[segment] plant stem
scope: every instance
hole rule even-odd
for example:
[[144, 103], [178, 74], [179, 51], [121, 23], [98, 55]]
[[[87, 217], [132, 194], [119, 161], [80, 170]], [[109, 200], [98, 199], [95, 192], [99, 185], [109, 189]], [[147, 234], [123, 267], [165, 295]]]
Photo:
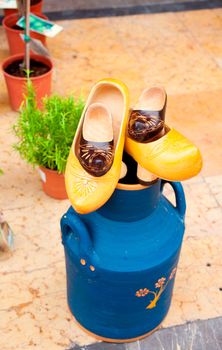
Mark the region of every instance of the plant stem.
[[[30, 38], [30, 0], [26, 0], [25, 20], [26, 25], [25, 26], [25, 33], [26, 39], [28, 39]], [[27, 40], [25, 42], [25, 67], [26, 71], [30, 71], [30, 42]]]

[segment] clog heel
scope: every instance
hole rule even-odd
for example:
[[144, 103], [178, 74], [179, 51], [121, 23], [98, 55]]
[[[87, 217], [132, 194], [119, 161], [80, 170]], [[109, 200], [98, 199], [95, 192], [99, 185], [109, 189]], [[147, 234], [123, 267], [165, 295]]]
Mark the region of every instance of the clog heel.
[[65, 173], [65, 180], [67, 193], [73, 207], [78, 213], [85, 214], [96, 210], [102, 206], [110, 197], [115, 189], [121, 175], [122, 159], [127, 121], [128, 120], [129, 102], [128, 89], [122, 82], [112, 79], [104, 79], [95, 84], [90, 93], [83, 112], [70, 150]]
[[[202, 167], [202, 158], [199, 149], [187, 138], [173, 128], [169, 128], [165, 123], [166, 93], [164, 96], [164, 90], [160, 88], [145, 89], [139, 100], [138, 104], [132, 112], [129, 118], [125, 143], [125, 149], [136, 161], [143, 168], [152, 174], [157, 177], [172, 181], [180, 181], [188, 179], [198, 174]], [[148, 172], [146, 178], [150, 178]]]

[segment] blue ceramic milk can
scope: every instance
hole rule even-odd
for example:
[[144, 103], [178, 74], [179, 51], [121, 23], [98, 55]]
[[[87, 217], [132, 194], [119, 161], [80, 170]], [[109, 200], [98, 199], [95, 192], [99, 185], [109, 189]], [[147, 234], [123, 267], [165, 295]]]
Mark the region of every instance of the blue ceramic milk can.
[[161, 192], [165, 183], [160, 181], [147, 188], [140, 185], [119, 185], [108, 202], [101, 208], [95, 212], [84, 215], [77, 214], [72, 207], [68, 211], [61, 219], [62, 239], [65, 251], [67, 278], [67, 287], [68, 303], [71, 311], [78, 323], [86, 330], [104, 340], [111, 341], [130, 341], [144, 336], [158, 327], [168, 312], [171, 301], [174, 282], [184, 231], [185, 199], [182, 185], [177, 182], [169, 182], [174, 189], [176, 200], [175, 208]]

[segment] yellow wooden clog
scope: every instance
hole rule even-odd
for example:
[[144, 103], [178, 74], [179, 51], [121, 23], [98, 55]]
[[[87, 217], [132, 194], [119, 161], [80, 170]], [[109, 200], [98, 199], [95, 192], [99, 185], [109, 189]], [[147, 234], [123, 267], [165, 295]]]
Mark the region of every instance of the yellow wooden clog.
[[200, 151], [194, 144], [175, 129], [165, 126], [166, 134], [153, 142], [141, 143], [132, 140], [127, 134], [125, 144], [125, 150], [144, 168], [150, 172], [163, 179], [174, 181], [180, 181], [188, 179], [198, 174], [202, 167], [202, 159]]
[[[125, 132], [128, 118], [129, 108], [129, 97], [127, 87], [120, 81], [112, 79], [103, 79], [94, 85], [90, 93], [80, 120], [73, 142], [67, 162], [65, 174], [65, 180], [67, 193], [73, 207], [78, 213], [85, 214], [94, 211], [102, 206], [110, 197], [114, 191], [119, 179], [121, 172], [122, 157], [125, 138]], [[84, 118], [88, 109], [94, 104], [102, 104], [110, 113], [112, 117], [113, 135], [114, 139], [113, 146], [113, 159], [112, 164], [108, 171], [103, 176], [94, 176], [85, 169], [81, 164], [79, 160], [79, 155], [78, 148], [81, 141]]]

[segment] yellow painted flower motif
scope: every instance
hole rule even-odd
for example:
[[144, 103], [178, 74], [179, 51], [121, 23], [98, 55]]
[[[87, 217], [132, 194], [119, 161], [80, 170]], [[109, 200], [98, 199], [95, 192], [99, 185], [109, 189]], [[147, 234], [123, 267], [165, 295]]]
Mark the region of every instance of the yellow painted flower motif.
[[97, 186], [97, 184], [95, 182], [87, 180], [86, 178], [74, 183], [73, 187], [74, 191], [79, 192], [83, 195], [86, 196], [90, 193], [95, 191]]
[[172, 271], [170, 275], [169, 280], [170, 280], [175, 276], [177, 268], [175, 267]]
[[158, 290], [153, 291], [146, 289], [148, 288], [140, 289], [135, 293], [136, 297], [143, 297], [147, 295], [148, 294], [152, 294], [154, 297], [147, 306], [146, 309], [151, 309], [155, 307], [162, 293], [163, 293], [167, 286], [171, 279], [172, 280], [175, 276], [176, 270], [177, 270], [175, 266], [171, 272], [171, 273], [167, 281], [165, 277], [161, 277], [155, 284], [155, 288]]
[[163, 278], [158, 279], [158, 281], [155, 285], [155, 288], [160, 288], [164, 285], [166, 278], [162, 277]]
[[146, 296], [149, 292], [150, 291], [146, 288], [142, 289], [141, 289], [137, 291], [135, 295], [138, 297], [142, 297]]

